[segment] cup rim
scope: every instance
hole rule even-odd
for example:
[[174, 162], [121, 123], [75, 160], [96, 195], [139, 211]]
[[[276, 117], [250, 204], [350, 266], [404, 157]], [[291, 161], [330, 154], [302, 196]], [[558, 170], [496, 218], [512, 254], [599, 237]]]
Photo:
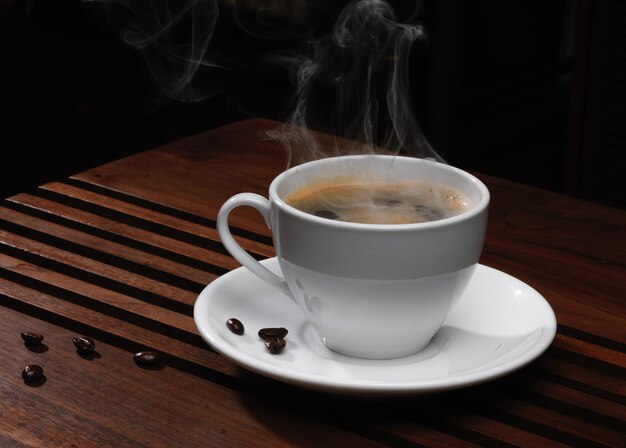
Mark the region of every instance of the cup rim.
[[[466, 171], [448, 164], [420, 158], [396, 155], [387, 155], [375, 154], [373, 155], [353, 155], [328, 157], [303, 163], [292, 167], [284, 171], [275, 178], [270, 185], [269, 190], [270, 200], [283, 211], [298, 218], [332, 228], [356, 229], [374, 231], [401, 231], [442, 227], [469, 220], [483, 212], [488, 206], [490, 199], [490, 192], [484, 183], [474, 175]], [[458, 215], [433, 221], [403, 224], [379, 224], [361, 223], [333, 220], [316, 216], [299, 210], [285, 202], [278, 194], [278, 187], [285, 178], [307, 166], [322, 163], [329, 163], [328, 160], [371, 158], [390, 158], [405, 159], [422, 163], [435, 165], [452, 171], [470, 180], [479, 190], [482, 198], [468, 210]]]

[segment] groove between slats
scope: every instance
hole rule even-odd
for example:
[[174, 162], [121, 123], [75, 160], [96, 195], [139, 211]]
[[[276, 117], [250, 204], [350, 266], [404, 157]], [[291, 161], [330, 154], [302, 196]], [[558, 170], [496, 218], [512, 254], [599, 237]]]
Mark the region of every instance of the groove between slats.
[[110, 241], [135, 249], [197, 269], [213, 273], [217, 275], [222, 275], [229, 271], [222, 267], [193, 258], [159, 247], [102, 229], [87, 225], [79, 222], [19, 203], [8, 201], [4, 201], [3, 206], [18, 212], [53, 223], [75, 230], [106, 240]]
[[[461, 403], [464, 410], [481, 415], [522, 430], [569, 445], [582, 446], [591, 446], [599, 440], [590, 441], [600, 435], [607, 438], [620, 438], [619, 432], [624, 434], [623, 423], [620, 419], [596, 412], [566, 401], [560, 398], [551, 396], [546, 390], [542, 393], [533, 390], [533, 378], [534, 370], [516, 372], [490, 383], [474, 388], [460, 390], [454, 402]], [[573, 435], [566, 427], [577, 421], [585, 422], [595, 426], [595, 434], [585, 434], [581, 432]], [[528, 411], [534, 408], [543, 410], [544, 417], [555, 421], [548, 425], [539, 417]], [[564, 416], [559, 429], [556, 423], [560, 416]], [[494, 397], [489, 400], [484, 400], [485, 396]], [[527, 403], [521, 407], [519, 403]]]
[[475, 413], [500, 422], [506, 424], [517, 427], [529, 432], [540, 435], [544, 437], [569, 446], [574, 446], [594, 448], [603, 448], [607, 446], [584, 437], [569, 433], [565, 431], [554, 428], [547, 423], [541, 423], [506, 411], [500, 408], [495, 408], [484, 403], [476, 403], [469, 405], [465, 402], [460, 406], [469, 412]]
[[[144, 208], [192, 222], [198, 224], [214, 228], [216, 228], [216, 221], [212, 219], [200, 216], [134, 196], [100, 186], [74, 178], [70, 178], [63, 181], [63, 183], [88, 190], [99, 194], [140, 206]], [[234, 235], [243, 237], [269, 246], [273, 245], [271, 237], [237, 227], [231, 226], [231, 231]]]
[[625, 406], [626, 406], [626, 396], [610, 391], [563, 376], [550, 371], [534, 367], [528, 367], [533, 370], [533, 375], [537, 377], [556, 384], [593, 396]]
[[626, 435], [626, 428], [623, 421], [618, 418], [602, 414], [565, 402], [565, 401], [544, 395], [525, 388], [514, 386], [512, 381], [505, 381], [508, 385], [506, 389], [507, 396], [520, 400], [563, 414], [604, 427], [609, 430], [622, 433]]
[[559, 324], [558, 323], [557, 328], [558, 333], [577, 339], [585, 341], [598, 346], [604, 347], [608, 349], [626, 354], [626, 344], [614, 340], [591, 334], [587, 332], [563, 325]]
[[420, 415], [418, 419], [413, 419], [417, 423], [440, 431], [454, 436], [460, 439], [469, 441], [478, 445], [479, 446], [492, 446], [505, 448], [517, 446], [493, 437], [456, 424], [438, 416], [434, 415]]
[[145, 277], [167, 283], [194, 293], [199, 293], [206, 285], [201, 284], [136, 262], [103, 252], [97, 249], [85, 246], [81, 244], [70, 241], [2, 219], [0, 217], [0, 228], [15, 234], [64, 250], [126, 270], [136, 273]]
[[583, 364], [593, 369], [603, 371], [604, 373], [612, 375], [619, 378], [626, 378], [626, 368], [622, 367], [579, 353], [564, 348], [553, 346], [549, 348], [547, 352], [550, 356], [567, 361], [573, 364]]
[[179, 302], [158, 294], [153, 293], [100, 275], [85, 271], [63, 263], [28, 252], [12, 246], [8, 246], [4, 244], [0, 244], [0, 252], [15, 258], [67, 276], [134, 298], [188, 316], [193, 316], [193, 306], [188, 304]]
[[207, 343], [197, 334], [193, 334], [152, 319], [146, 317], [99, 301], [87, 296], [52, 285], [36, 279], [31, 278], [19, 273], [0, 267], [0, 278], [40, 292], [72, 304], [89, 309], [116, 319], [124, 321], [149, 330], [178, 340], [197, 347], [205, 347]]
[[[109, 209], [103, 206], [90, 203], [85, 201], [60, 194], [49, 190], [40, 189], [34, 191], [34, 195], [51, 201], [88, 212], [103, 217], [173, 239], [207, 249], [225, 255], [230, 255], [220, 242], [194, 234], [147, 220], [118, 211]], [[250, 255], [259, 260], [267, 257], [260, 254], [250, 251]]]

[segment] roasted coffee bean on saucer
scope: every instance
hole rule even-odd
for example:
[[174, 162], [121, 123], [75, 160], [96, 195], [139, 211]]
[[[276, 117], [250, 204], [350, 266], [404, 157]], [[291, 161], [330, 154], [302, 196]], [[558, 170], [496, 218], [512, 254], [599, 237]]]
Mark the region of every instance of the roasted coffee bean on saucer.
[[133, 358], [137, 365], [142, 366], [154, 366], [160, 364], [161, 357], [159, 353], [152, 351], [146, 350], [148, 351], [141, 351], [134, 354]]
[[230, 331], [236, 334], [241, 335], [244, 333], [244, 326], [241, 321], [235, 318], [231, 318], [227, 320], [226, 324]]
[[268, 336], [265, 341], [265, 345], [270, 353], [275, 354], [282, 352], [286, 345], [286, 341], [282, 338], [274, 336]]
[[22, 376], [23, 380], [27, 383], [34, 383], [43, 380], [44, 376], [43, 368], [41, 366], [34, 364], [30, 364], [25, 367], [22, 372]]
[[263, 340], [267, 341], [269, 337], [285, 338], [288, 333], [287, 329], [283, 327], [274, 327], [272, 328], [263, 328], [258, 331], [258, 336]]
[[35, 346], [41, 344], [44, 338], [44, 336], [38, 333], [30, 332], [21, 332], [21, 337], [24, 341], [26, 345], [31, 346]]
[[95, 342], [91, 338], [84, 336], [80, 336], [82, 337], [77, 337], [72, 339], [78, 353], [82, 355], [89, 355], [93, 353], [95, 349]]

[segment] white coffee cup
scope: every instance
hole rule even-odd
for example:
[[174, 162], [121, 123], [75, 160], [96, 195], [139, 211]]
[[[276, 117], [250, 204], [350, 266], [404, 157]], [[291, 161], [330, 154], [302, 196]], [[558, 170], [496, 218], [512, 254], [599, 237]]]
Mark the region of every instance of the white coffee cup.
[[[237, 194], [224, 203], [218, 215], [217, 228], [223, 244], [234, 258], [260, 278], [284, 292], [299, 306], [326, 346], [344, 355], [372, 359], [387, 359], [410, 355], [424, 348], [444, 322], [450, 310], [467, 286], [481, 255], [488, 214], [489, 192], [482, 182], [467, 172], [445, 164], [417, 158], [385, 155], [368, 155], [325, 158], [290, 168], [275, 178], [269, 188], [269, 200], [252, 192]], [[389, 181], [418, 181], [445, 185], [461, 192], [469, 200], [469, 208], [459, 215], [435, 221], [409, 224], [367, 224], [336, 221], [303, 212], [285, 203], [285, 196], [297, 189], [321, 180], [345, 177], [348, 172], [360, 179], [385, 179]], [[278, 261], [284, 278], [271, 272], [241, 248], [231, 235], [228, 225], [228, 214], [238, 206], [252, 206], [258, 210], [271, 230]]]

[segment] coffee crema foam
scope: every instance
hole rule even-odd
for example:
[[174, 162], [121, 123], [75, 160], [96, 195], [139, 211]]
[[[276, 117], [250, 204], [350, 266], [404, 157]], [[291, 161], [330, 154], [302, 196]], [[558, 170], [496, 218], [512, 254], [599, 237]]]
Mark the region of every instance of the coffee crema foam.
[[346, 181], [328, 181], [302, 187], [288, 194], [284, 199], [287, 204], [301, 211], [324, 218], [348, 222], [370, 224], [406, 224], [428, 222], [448, 218], [462, 213], [468, 209], [470, 205], [468, 200], [460, 191], [448, 186], [434, 183], [413, 181], [393, 182], [363, 182], [346, 180]]

